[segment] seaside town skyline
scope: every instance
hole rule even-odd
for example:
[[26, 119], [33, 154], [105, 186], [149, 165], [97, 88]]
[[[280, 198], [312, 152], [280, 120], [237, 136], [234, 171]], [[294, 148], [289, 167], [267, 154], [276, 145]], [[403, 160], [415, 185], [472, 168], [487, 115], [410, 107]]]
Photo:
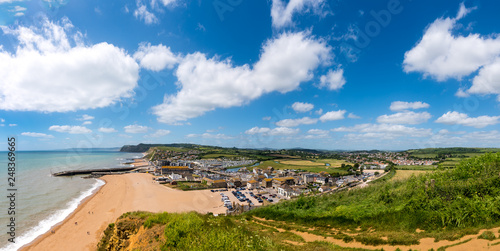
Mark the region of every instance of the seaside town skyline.
[[500, 4], [493, 1], [379, 1], [375, 2], [310, 0], [284, 1], [188, 1], [180, 0], [107, 2], [91, 1], [0, 1], [0, 136], [16, 135], [20, 150], [46, 150], [78, 147], [101, 148], [143, 143], [189, 143], [246, 148], [302, 148], [355, 150], [362, 149], [400, 150], [433, 147], [499, 147], [500, 43], [497, 11]]

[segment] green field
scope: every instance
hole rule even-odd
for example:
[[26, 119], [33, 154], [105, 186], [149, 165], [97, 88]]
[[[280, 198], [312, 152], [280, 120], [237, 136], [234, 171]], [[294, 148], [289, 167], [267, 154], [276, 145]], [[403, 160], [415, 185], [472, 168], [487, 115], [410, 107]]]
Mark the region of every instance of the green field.
[[[318, 166], [318, 163], [314, 162], [311, 162], [307, 160], [281, 160], [270, 160], [262, 162], [258, 167], [264, 169], [270, 166], [276, 169], [281, 170], [286, 169], [297, 170], [301, 170], [318, 173], [324, 171], [331, 174], [335, 174], [346, 175], [348, 174], [347, 170], [342, 169], [333, 167], [329, 167], [325, 165], [323, 166]], [[281, 163], [283, 161], [286, 163], [294, 163], [294, 165]], [[311, 166], [306, 164], [311, 163]]]
[[396, 170], [436, 170], [437, 168], [437, 166], [435, 165], [430, 165], [428, 166], [424, 165], [402, 165], [398, 166], [395, 166]]
[[334, 159], [319, 159], [315, 161], [318, 162], [323, 163], [327, 164], [326, 163], [330, 164], [331, 167], [341, 167], [342, 164], [348, 164], [353, 165], [353, 164], [348, 162], [344, 160]]

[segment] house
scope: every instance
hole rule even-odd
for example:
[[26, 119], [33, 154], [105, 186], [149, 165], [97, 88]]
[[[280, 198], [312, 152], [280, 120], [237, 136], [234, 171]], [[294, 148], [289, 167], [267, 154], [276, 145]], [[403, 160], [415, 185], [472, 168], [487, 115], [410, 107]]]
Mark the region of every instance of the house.
[[311, 183], [314, 182], [315, 177], [317, 177], [317, 175], [316, 174], [312, 174], [306, 173], [302, 175], [303, 179], [303, 182], [307, 184], [307, 183]]
[[255, 180], [251, 180], [247, 182], [247, 188], [250, 189], [256, 189], [258, 186], [259, 182]]
[[234, 177], [230, 179], [231, 183], [235, 184], [234, 185], [234, 187], [240, 187], [242, 186], [242, 182], [240, 178], [236, 177]]
[[328, 178], [326, 177], [316, 177], [315, 180], [316, 183], [319, 183], [325, 185], [327, 182], [328, 184]]
[[182, 175], [173, 173], [168, 176], [173, 180], [178, 180], [182, 178]]
[[193, 169], [192, 169], [187, 166], [162, 166], [161, 170], [161, 174], [164, 175], [169, 175], [173, 173], [183, 175], [191, 174], [193, 173]]
[[206, 177], [202, 179], [204, 180], [202, 181], [206, 181], [206, 184], [211, 187], [216, 188], [225, 188], [227, 187], [227, 183], [226, 180], [221, 179], [217, 180], [214, 180]]
[[290, 198], [292, 195], [293, 191], [294, 190], [290, 188], [290, 186], [285, 184], [285, 185], [278, 187], [278, 194], [282, 195], [282, 196]]
[[330, 191], [332, 190], [328, 187], [326, 186], [322, 186], [317, 190], [320, 192], [325, 192]]
[[295, 179], [292, 177], [284, 177], [282, 178], [276, 178], [272, 179], [272, 186], [275, 190], [276, 189], [284, 185], [294, 185], [295, 183]]
[[263, 179], [261, 182], [261, 187], [263, 187], [267, 188], [272, 187], [272, 180], [274, 179], [270, 178], [266, 178], [268, 179]]

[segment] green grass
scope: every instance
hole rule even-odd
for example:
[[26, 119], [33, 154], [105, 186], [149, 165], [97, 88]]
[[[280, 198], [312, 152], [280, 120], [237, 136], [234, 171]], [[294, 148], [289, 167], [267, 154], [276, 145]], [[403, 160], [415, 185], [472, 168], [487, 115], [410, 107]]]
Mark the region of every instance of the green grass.
[[303, 170], [305, 171], [318, 173], [323, 171], [331, 174], [346, 175], [348, 174], [347, 170], [339, 168], [326, 168], [327, 166], [321, 167], [323, 166], [311, 165], [313, 166], [303, 165], [290, 165], [284, 164], [279, 162], [279, 160], [270, 160], [266, 161], [263, 161], [259, 166], [259, 168], [263, 168], [264, 169], [270, 166], [278, 170], [288, 169], [295, 170]]
[[470, 231], [469, 227], [478, 228], [496, 225], [500, 222], [500, 154], [488, 154], [465, 160], [454, 169], [411, 177], [404, 181], [397, 181], [379, 182], [365, 188], [315, 197], [301, 197], [297, 199], [252, 210], [248, 214], [275, 220], [297, 223], [310, 226], [340, 226], [350, 228], [361, 227], [412, 233], [417, 228], [425, 230], [427, 235], [437, 237], [438, 233], [445, 232], [451, 233], [450, 238]]
[[448, 245], [438, 248], [437, 251], [445, 251], [447, 248], [460, 245], [468, 242], [472, 240], [472, 238], [465, 240], [464, 241], [453, 244]]
[[485, 231], [477, 238], [480, 239], [485, 239], [491, 241], [496, 239], [495, 234], [493, 232], [489, 231]]
[[225, 158], [230, 159], [239, 158], [242, 156], [233, 154], [213, 153], [215, 154], [207, 154], [202, 157], [202, 159], [210, 159]]
[[438, 168], [434, 165], [402, 165], [400, 166], [399, 166], [394, 167], [398, 170], [435, 170]]

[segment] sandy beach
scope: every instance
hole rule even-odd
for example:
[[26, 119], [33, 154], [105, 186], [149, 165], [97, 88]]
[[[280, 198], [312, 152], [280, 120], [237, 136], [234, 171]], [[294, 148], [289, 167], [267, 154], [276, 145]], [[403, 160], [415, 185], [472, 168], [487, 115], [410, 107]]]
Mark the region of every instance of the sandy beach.
[[225, 209], [217, 194], [207, 190], [195, 191], [182, 191], [169, 188], [154, 182], [151, 174], [139, 173], [107, 176], [100, 178], [107, 183], [99, 189], [99, 191], [79, 205], [78, 209], [60, 224], [31, 243], [21, 248], [20, 250], [50, 250], [54, 251], [61, 250], [95, 250], [105, 228], [125, 212], [136, 211], [165, 212], [179, 212], [196, 211], [202, 213], [212, 212], [216, 214], [225, 213]]

